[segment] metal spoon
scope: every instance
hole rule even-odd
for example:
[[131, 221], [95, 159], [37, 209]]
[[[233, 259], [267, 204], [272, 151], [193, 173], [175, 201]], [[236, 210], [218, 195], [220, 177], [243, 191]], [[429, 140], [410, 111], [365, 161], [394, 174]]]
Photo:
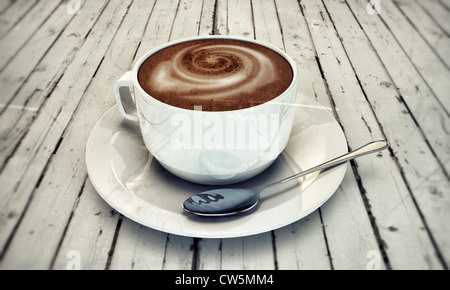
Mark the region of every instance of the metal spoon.
[[374, 141], [343, 155], [314, 167], [278, 181], [256, 189], [226, 188], [216, 189], [203, 192], [193, 196], [184, 201], [183, 205], [183, 209], [190, 213], [203, 216], [222, 216], [231, 215], [247, 211], [254, 207], [258, 202], [261, 193], [268, 189], [314, 172], [324, 170], [341, 164], [347, 161], [364, 155], [382, 150], [388, 147], [387, 141]]

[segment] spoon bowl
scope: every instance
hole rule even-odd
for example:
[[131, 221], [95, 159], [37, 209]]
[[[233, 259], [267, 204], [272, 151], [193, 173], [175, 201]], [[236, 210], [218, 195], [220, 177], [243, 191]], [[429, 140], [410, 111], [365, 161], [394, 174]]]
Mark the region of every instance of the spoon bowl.
[[224, 188], [222, 189], [217, 189], [206, 191], [188, 198], [183, 204], [183, 208], [188, 212], [199, 215], [206, 216], [223, 216], [247, 211], [256, 206], [259, 200], [260, 193], [257, 188], [256, 190], [235, 188]]
[[358, 157], [383, 150], [388, 147], [387, 141], [374, 141], [352, 151], [331, 160], [309, 169], [288, 177], [276, 182], [254, 189], [230, 188], [223, 188], [206, 191], [190, 197], [184, 201], [183, 206], [184, 210], [192, 214], [203, 216], [212, 216], [212, 217], [232, 215], [244, 212], [249, 210], [256, 206], [262, 192], [268, 189], [312, 173], [318, 171], [323, 171], [341, 164]]

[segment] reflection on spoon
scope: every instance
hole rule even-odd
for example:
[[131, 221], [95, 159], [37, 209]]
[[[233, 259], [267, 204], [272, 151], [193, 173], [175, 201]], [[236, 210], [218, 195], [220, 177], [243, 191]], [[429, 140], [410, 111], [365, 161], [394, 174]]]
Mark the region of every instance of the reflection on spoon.
[[254, 207], [258, 202], [261, 193], [268, 189], [317, 171], [320, 171], [334, 167], [355, 158], [371, 153], [377, 152], [388, 147], [387, 141], [374, 141], [352, 151], [310, 169], [301, 172], [273, 183], [254, 189], [225, 188], [206, 191], [191, 197], [184, 201], [183, 205], [183, 209], [190, 213], [203, 216], [222, 216], [231, 215], [247, 211]]

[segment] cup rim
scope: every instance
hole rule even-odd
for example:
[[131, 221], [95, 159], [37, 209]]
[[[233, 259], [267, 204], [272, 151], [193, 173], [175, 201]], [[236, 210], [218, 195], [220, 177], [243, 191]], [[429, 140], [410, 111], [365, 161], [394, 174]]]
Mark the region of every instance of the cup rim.
[[202, 111], [202, 113], [212, 113], [243, 112], [247, 110], [253, 110], [262, 106], [266, 106], [271, 103], [275, 103], [289, 92], [297, 89], [298, 75], [298, 70], [295, 61], [286, 52], [271, 44], [258, 40], [238, 36], [228, 35], [209, 35], [205, 36], [198, 36], [182, 38], [161, 44], [155, 47], [146, 53], [141, 57], [139, 59], [134, 66], [132, 72], [133, 83], [134, 89], [139, 91], [141, 95], [146, 97], [154, 101], [163, 106], [173, 109], [180, 110], [184, 112], [195, 112], [195, 109], [188, 109], [175, 106], [165, 103], [153, 97], [144, 90], [139, 83], [138, 78], [138, 72], [142, 64], [152, 55], [164, 49], [181, 43], [200, 40], [211, 39], [227, 39], [248, 42], [268, 48], [281, 56], [288, 62], [292, 70], [293, 75], [290, 84], [286, 90], [276, 97], [266, 102], [250, 107], [232, 110], [220, 111]]

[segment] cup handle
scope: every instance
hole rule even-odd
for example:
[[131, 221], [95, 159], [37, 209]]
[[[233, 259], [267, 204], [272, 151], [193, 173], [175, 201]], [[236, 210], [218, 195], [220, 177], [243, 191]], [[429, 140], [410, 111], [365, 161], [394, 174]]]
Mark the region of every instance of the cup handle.
[[130, 113], [136, 111], [136, 106], [134, 94], [132, 93], [133, 85], [132, 72], [128, 71], [115, 83], [114, 90], [116, 101], [118, 105], [119, 110], [124, 117], [125, 118], [132, 121], [138, 121], [136, 113], [132, 114]]

